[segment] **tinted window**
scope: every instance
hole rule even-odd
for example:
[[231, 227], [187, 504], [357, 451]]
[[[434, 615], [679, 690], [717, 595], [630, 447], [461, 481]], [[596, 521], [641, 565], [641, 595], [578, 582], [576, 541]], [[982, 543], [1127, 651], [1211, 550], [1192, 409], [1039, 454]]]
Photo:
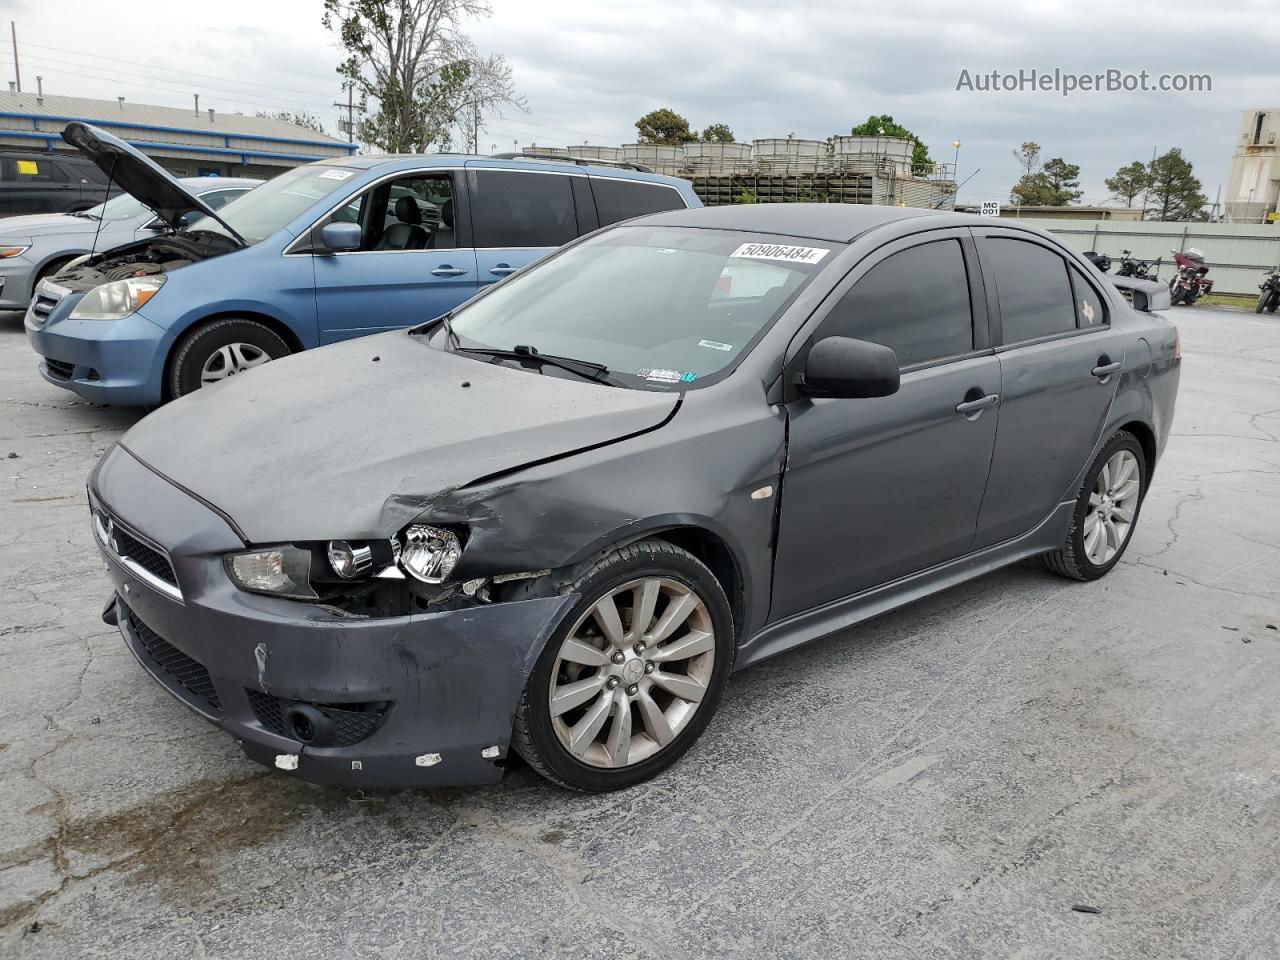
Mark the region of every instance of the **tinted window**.
[[1076, 329], [1076, 310], [1065, 261], [1055, 253], [1030, 242], [1000, 238], [985, 238], [979, 242], [983, 245], [984, 267], [993, 271], [1001, 315], [1004, 343], [1013, 343]]
[[893, 348], [902, 366], [969, 352], [973, 349], [972, 318], [966, 270], [959, 241], [945, 240], [923, 244], [895, 254], [875, 265], [849, 290], [825, 318], [816, 337], [843, 336], [875, 342]]
[[633, 217], [677, 209], [684, 209], [686, 205], [683, 199], [677, 191], [666, 186], [625, 180], [596, 178], [591, 180], [601, 227]]
[[1078, 326], [1083, 329], [1107, 324], [1109, 320], [1104, 303], [1092, 285], [1086, 281], [1082, 273], [1074, 267], [1071, 267], [1072, 283], [1074, 287]]
[[9, 159], [4, 160], [5, 172], [5, 179], [22, 183], [46, 183], [65, 180], [63, 176], [48, 159], [34, 156], [29, 158]]
[[472, 218], [477, 247], [557, 247], [577, 236], [576, 214], [569, 177], [555, 174], [482, 171], [474, 172], [472, 182], [476, 184], [471, 200]]

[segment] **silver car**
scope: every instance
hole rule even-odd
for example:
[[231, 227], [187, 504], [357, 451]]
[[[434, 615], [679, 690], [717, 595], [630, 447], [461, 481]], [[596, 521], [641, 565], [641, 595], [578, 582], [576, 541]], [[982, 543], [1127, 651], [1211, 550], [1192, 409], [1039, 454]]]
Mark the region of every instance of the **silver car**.
[[[102, 251], [167, 230], [168, 226], [140, 201], [129, 194], [121, 194], [89, 210], [67, 214], [38, 214], [0, 219], [0, 309], [26, 310], [38, 282], [75, 258], [95, 250]], [[179, 180], [184, 187], [215, 209], [242, 195], [264, 181], [248, 178], [197, 177]]]

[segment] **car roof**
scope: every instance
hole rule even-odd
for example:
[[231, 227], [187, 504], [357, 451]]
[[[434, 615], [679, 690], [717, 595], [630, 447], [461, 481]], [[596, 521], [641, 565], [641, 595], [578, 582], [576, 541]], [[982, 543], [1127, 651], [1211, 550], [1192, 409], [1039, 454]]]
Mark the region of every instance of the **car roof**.
[[[858, 204], [788, 203], [756, 203], [685, 209], [655, 214], [629, 221], [630, 224], [692, 227], [797, 236], [836, 242], [845, 242], [876, 227], [913, 218], [954, 217], [949, 212], [929, 209]], [[965, 221], [981, 221], [979, 217], [966, 217]], [[930, 226], [942, 226], [931, 222]]]
[[510, 158], [488, 157], [481, 155], [439, 153], [435, 154], [391, 154], [325, 158], [315, 164], [367, 170], [386, 167], [390, 171], [401, 169], [410, 170], [434, 167], [458, 167], [511, 169], [578, 174], [586, 173], [592, 176], [640, 180], [678, 185], [688, 183], [679, 178], [607, 164], [580, 163], [567, 159], [563, 162], [539, 158]]
[[201, 192], [208, 192], [218, 189], [234, 189], [244, 187], [252, 188], [264, 182], [264, 180], [257, 178], [215, 177], [204, 176], [176, 178], [183, 187], [191, 190]]

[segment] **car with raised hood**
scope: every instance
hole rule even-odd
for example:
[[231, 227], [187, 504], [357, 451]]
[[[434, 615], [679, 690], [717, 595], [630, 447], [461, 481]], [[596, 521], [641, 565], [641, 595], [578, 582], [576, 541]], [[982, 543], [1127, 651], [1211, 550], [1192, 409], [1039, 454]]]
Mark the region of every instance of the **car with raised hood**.
[[63, 270], [38, 284], [26, 316], [26, 330], [46, 380], [95, 402], [149, 407], [247, 372], [271, 360], [302, 350], [433, 319], [571, 239], [631, 216], [701, 205], [688, 182], [602, 161], [433, 155], [342, 157], [293, 168], [216, 210], [131, 146], [100, 129], [80, 122], [69, 124], [62, 135], [174, 230], [113, 249]]
[[1084, 581], [1104, 576], [1122, 557], [1169, 433], [1180, 369], [1178, 333], [1163, 317], [1136, 309], [1086, 260], [1035, 227], [934, 211], [865, 206], [774, 204], [671, 212], [633, 220], [583, 238], [438, 319], [412, 328], [288, 357], [257, 376], [183, 398], [144, 418], [101, 458], [89, 481], [92, 520], [114, 587], [106, 612], [144, 668], [173, 695], [236, 738], [251, 757], [309, 780], [375, 788], [495, 781], [512, 747], [541, 775], [578, 790], [608, 790], [641, 782], [680, 758], [709, 723], [731, 672], [1024, 557], [1043, 556], [1053, 571]]
[[[0, 309], [26, 310], [40, 281], [55, 274], [82, 256], [89, 256], [98, 251], [108, 251], [125, 244], [153, 239], [173, 231], [173, 227], [136, 197], [122, 193], [103, 203], [72, 213], [37, 214], [0, 219]], [[208, 206], [215, 210], [260, 184], [260, 179], [246, 178], [198, 177], [177, 180], [180, 185]], [[201, 215], [193, 211], [187, 216], [190, 223]]]

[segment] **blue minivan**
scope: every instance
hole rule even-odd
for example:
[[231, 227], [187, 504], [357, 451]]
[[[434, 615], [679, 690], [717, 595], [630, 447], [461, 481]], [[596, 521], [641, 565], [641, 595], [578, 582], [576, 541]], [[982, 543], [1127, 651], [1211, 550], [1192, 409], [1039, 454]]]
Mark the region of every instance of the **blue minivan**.
[[287, 353], [418, 323], [447, 312], [477, 292], [584, 233], [632, 216], [701, 205], [688, 182], [638, 169], [565, 159], [423, 155], [342, 157], [293, 168], [215, 212], [134, 147], [89, 124], [71, 123], [62, 135], [173, 228], [163, 234], [75, 261], [39, 285], [26, 314], [26, 329], [46, 380], [96, 402], [152, 406], [230, 377]]

